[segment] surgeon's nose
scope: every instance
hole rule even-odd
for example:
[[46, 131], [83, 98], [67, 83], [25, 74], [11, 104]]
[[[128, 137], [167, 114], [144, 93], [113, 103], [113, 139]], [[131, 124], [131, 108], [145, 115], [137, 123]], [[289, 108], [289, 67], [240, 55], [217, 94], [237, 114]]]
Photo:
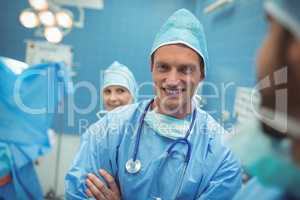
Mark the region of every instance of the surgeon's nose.
[[173, 87], [178, 86], [178, 85], [180, 82], [180, 77], [179, 77], [177, 72], [176, 71], [172, 71], [169, 73], [168, 74], [165, 82], [166, 86]]

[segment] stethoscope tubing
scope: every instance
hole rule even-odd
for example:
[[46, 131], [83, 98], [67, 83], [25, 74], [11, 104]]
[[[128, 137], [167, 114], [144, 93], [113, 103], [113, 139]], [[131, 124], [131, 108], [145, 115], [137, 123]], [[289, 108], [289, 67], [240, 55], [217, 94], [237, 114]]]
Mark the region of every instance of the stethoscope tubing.
[[[188, 145], [187, 154], [185, 157], [185, 162], [188, 163], [190, 159], [191, 155], [191, 150], [192, 148], [190, 143], [187, 138], [188, 138], [195, 123], [196, 115], [196, 107], [193, 111], [192, 117], [192, 121], [190, 126], [184, 138], [180, 138], [178, 139], [174, 142], [171, 145], [168, 149], [167, 151], [168, 155], [172, 150], [176, 144], [181, 143], [186, 144]], [[139, 122], [139, 126], [137, 132], [137, 137], [134, 149], [133, 159], [134, 163], [136, 161], [138, 152], [141, 134], [141, 132], [143, 125], [145, 116], [151, 105], [154, 101], [154, 99], [152, 99], [148, 104], [144, 110]]]
[[137, 142], [135, 144], [133, 157], [133, 161], [136, 161], [137, 157], [137, 155], [139, 147], [141, 132], [143, 125], [145, 117], [146, 114], [151, 105], [154, 101], [154, 99], [152, 99], [148, 104], [144, 110], [139, 122], [139, 126], [137, 132], [137, 140], [136, 138]]

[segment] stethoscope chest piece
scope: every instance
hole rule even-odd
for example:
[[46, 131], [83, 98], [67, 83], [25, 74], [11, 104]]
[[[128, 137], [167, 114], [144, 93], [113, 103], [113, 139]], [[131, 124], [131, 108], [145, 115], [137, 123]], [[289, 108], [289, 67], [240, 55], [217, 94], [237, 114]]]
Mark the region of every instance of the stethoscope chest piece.
[[134, 174], [140, 171], [141, 169], [141, 164], [140, 160], [135, 160], [135, 161], [132, 159], [131, 159], [126, 162], [126, 166], [125, 167], [127, 172], [131, 174]]

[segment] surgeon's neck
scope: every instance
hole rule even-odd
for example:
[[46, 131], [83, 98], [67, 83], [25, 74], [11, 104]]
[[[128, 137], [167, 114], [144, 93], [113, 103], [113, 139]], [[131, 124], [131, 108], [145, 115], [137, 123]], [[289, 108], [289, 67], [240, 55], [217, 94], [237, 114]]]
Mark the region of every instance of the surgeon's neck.
[[170, 116], [175, 118], [182, 119], [186, 117], [187, 115], [191, 114], [192, 110], [192, 102], [190, 102], [186, 104], [183, 105], [179, 108], [176, 107], [175, 109], [169, 108], [171, 109], [165, 108], [167, 107], [161, 104], [163, 103], [160, 103], [159, 99], [156, 98], [151, 107], [151, 109], [156, 109], [158, 113]]

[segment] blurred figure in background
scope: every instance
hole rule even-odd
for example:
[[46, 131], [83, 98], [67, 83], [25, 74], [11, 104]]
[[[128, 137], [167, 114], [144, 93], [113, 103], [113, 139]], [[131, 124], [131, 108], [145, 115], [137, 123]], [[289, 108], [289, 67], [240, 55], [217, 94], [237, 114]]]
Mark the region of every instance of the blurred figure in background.
[[58, 86], [62, 81], [65, 87], [69, 82], [69, 77], [64, 65], [55, 63], [42, 64], [31, 66], [16, 60], [0, 57], [0, 199], [11, 200], [30, 200], [43, 199], [43, 193], [34, 168], [34, 163], [39, 157], [44, 155], [49, 152], [51, 145], [48, 136], [48, 131], [51, 125], [54, 113], [57, 109], [58, 103], [62, 97], [58, 92]]
[[269, 23], [269, 29], [266, 37], [258, 56], [258, 78], [261, 97], [261, 114], [260, 119], [252, 122], [241, 130], [231, 142], [232, 148], [241, 159], [246, 171], [253, 177], [240, 192], [235, 199], [261, 199], [265, 200], [290, 199], [300, 199], [300, 95], [300, 0], [267, 0], [264, 5]]

